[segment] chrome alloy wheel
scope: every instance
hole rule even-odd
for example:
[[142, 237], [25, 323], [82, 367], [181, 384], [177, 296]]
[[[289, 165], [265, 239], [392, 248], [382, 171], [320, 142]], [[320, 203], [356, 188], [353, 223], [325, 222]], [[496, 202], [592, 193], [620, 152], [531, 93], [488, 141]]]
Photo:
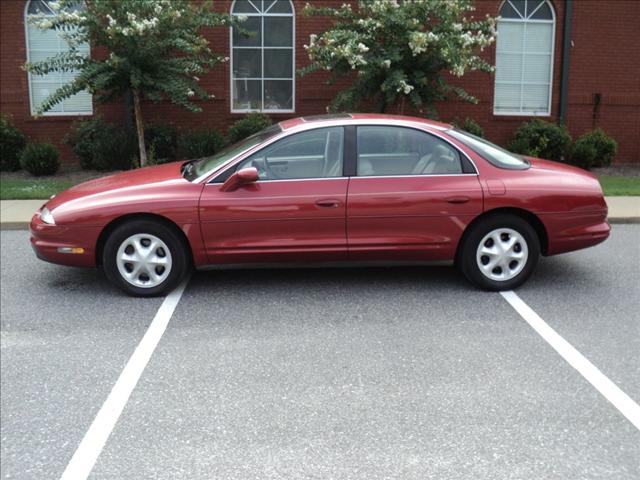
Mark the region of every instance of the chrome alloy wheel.
[[476, 254], [476, 259], [478, 267], [484, 276], [494, 281], [507, 281], [517, 276], [523, 269], [527, 263], [528, 255], [528, 249], [526, 241], [522, 235], [513, 229], [507, 228], [498, 228], [487, 234], [480, 242]]
[[172, 265], [172, 257], [169, 248], [161, 239], [153, 235], [144, 233], [132, 235], [123, 242], [118, 249], [116, 259], [117, 267], [120, 274], [131, 285], [142, 288], [151, 288], [159, 285], [164, 282], [170, 273]]

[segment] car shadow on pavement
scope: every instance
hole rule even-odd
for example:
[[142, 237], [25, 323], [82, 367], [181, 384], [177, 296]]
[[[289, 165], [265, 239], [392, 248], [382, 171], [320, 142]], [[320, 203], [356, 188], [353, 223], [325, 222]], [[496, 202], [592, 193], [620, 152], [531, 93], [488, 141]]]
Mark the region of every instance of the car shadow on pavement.
[[598, 289], [608, 285], [607, 276], [602, 274], [593, 264], [584, 260], [584, 258], [577, 258], [577, 254], [569, 254], [560, 256], [546, 257], [541, 258], [537, 267], [532, 276], [520, 289], [547, 289], [551, 291], [555, 289], [564, 288], [571, 286], [578, 286], [588, 288], [589, 290]]
[[320, 289], [345, 291], [361, 289], [426, 289], [430, 291], [461, 290], [472, 287], [455, 268], [447, 266], [428, 267], [422, 266], [395, 266], [391, 267], [333, 268], [282, 268], [260, 269], [212, 270], [196, 272], [191, 280], [190, 289], [228, 289], [229, 291], [282, 290], [298, 291], [306, 289]]

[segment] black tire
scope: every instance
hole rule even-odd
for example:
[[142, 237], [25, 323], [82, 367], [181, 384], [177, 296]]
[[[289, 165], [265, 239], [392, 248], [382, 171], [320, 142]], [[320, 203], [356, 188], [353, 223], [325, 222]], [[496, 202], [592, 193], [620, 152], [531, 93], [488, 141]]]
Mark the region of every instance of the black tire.
[[[119, 226], [110, 234], [105, 243], [103, 251], [103, 269], [109, 281], [129, 295], [141, 297], [152, 297], [166, 294], [173, 290], [186, 276], [192, 267], [188, 247], [178, 233], [168, 226], [152, 220], [133, 220]], [[139, 287], [127, 281], [119, 271], [117, 260], [118, 251], [123, 242], [135, 235], [152, 235], [164, 242], [170, 252], [171, 266], [167, 275], [160, 284], [149, 287]]]
[[[476, 286], [484, 290], [495, 291], [512, 290], [523, 284], [532, 274], [537, 264], [540, 254], [540, 241], [536, 232], [528, 222], [517, 216], [509, 214], [497, 214], [483, 219], [471, 227], [464, 237], [457, 263], [458, 267], [466, 278]], [[523, 267], [513, 278], [502, 280], [495, 280], [485, 275], [478, 264], [477, 254], [480, 243], [486, 236], [497, 229], [511, 229], [518, 233], [526, 243], [525, 247], [528, 251], [528, 255]]]

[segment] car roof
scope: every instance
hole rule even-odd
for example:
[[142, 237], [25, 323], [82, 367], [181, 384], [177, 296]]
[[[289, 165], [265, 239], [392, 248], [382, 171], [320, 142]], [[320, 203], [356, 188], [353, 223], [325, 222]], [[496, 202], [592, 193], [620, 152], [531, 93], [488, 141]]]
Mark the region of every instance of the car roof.
[[319, 115], [299, 117], [285, 120], [279, 123], [283, 131], [295, 128], [302, 128], [313, 125], [314, 128], [324, 124], [328, 126], [347, 125], [351, 124], [362, 125], [370, 123], [375, 124], [406, 126], [409, 124], [416, 126], [427, 126], [437, 130], [446, 130], [452, 128], [452, 125], [418, 117], [399, 115], [368, 113], [340, 113], [336, 114]]

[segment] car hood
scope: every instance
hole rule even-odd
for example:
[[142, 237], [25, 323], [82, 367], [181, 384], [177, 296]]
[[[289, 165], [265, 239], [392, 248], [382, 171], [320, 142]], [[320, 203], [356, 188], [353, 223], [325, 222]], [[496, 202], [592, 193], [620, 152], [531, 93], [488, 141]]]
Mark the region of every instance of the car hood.
[[132, 170], [92, 180], [76, 185], [54, 196], [46, 205], [51, 211], [64, 204], [89, 197], [101, 197], [107, 194], [117, 193], [126, 195], [132, 191], [143, 190], [161, 184], [179, 181], [188, 182], [182, 178], [181, 167], [184, 162], [173, 162], [171, 163]]

